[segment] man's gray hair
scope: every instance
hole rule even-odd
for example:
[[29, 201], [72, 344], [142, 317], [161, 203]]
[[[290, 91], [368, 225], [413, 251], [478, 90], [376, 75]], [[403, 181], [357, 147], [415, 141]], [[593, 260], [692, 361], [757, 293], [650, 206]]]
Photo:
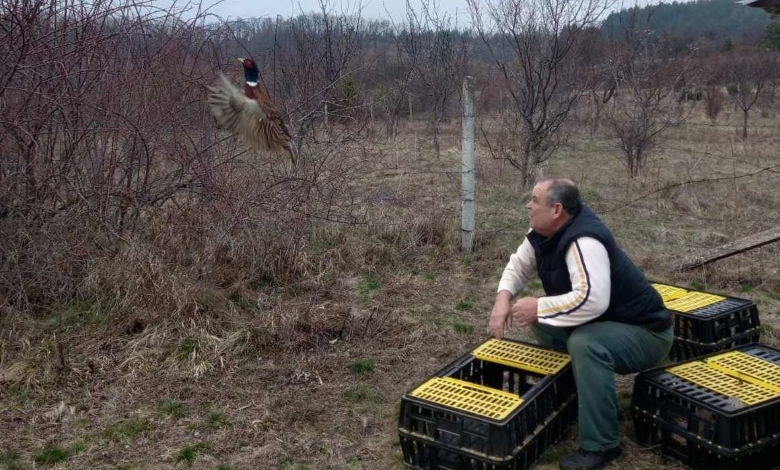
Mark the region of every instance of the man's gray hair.
[[538, 180], [537, 183], [546, 182], [550, 182], [548, 189], [548, 206], [552, 206], [560, 202], [567, 214], [573, 216], [579, 213], [583, 205], [580, 193], [575, 183], [571, 179], [565, 178], [554, 178], [551, 177]]

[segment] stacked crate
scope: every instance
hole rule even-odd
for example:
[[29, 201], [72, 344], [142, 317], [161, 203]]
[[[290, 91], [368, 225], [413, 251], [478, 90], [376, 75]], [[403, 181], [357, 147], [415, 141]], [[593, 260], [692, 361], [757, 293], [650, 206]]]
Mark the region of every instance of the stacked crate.
[[780, 465], [780, 359], [780, 351], [760, 344], [750, 344], [724, 352], [716, 353], [669, 367], [650, 370], [639, 374], [635, 381], [632, 403], [632, 411], [637, 438], [642, 444], [655, 447], [665, 455], [679, 460], [690, 468], [705, 470], [767, 470]]
[[577, 408], [573, 375], [568, 355], [517, 341], [492, 339], [442, 369], [402, 398], [399, 420], [399, 436], [406, 465], [416, 469], [467, 470], [526, 470], [536, 463], [544, 451], [560, 439], [571, 424], [576, 420]]
[[758, 342], [760, 333], [760, 322], [757, 307], [752, 301], [681, 288], [657, 283], [653, 283], [653, 287], [660, 293], [667, 308], [672, 312], [674, 323], [674, 343], [670, 353], [670, 359], [677, 361], [684, 360], [746, 344]]

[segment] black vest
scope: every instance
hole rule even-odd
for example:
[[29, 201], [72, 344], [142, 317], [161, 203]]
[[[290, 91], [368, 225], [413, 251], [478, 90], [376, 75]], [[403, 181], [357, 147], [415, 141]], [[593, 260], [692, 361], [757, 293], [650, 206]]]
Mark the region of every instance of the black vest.
[[596, 321], [615, 321], [640, 325], [654, 331], [663, 331], [672, 324], [671, 314], [665, 308], [661, 297], [646, 279], [644, 275], [617, 244], [608, 228], [604, 224], [589, 208], [584, 208], [557, 232], [549, 237], [544, 237], [532, 230], [527, 236], [535, 252], [538, 273], [547, 296], [561, 295], [572, 291], [572, 287], [565, 258], [571, 243], [578, 238], [590, 237], [599, 241], [605, 246], [610, 263], [611, 293], [609, 307]]

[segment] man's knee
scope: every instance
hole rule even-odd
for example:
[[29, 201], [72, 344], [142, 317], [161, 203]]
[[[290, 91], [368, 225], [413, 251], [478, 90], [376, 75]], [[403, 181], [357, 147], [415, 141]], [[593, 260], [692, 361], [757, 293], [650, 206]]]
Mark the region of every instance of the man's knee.
[[562, 351], [566, 350], [567, 333], [564, 329], [536, 323], [531, 328], [533, 334], [538, 344], [543, 347]]
[[577, 328], [570, 335], [567, 342], [567, 348], [572, 358], [590, 356], [596, 356], [602, 358], [606, 358], [608, 351], [593, 335], [588, 334], [587, 328]]

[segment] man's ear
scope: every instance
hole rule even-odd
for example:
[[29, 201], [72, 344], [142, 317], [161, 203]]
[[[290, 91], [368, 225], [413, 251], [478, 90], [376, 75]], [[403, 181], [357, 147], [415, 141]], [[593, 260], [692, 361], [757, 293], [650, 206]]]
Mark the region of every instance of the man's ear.
[[556, 218], [561, 217], [564, 211], [563, 207], [561, 203], [556, 203], [554, 206], [554, 217]]

